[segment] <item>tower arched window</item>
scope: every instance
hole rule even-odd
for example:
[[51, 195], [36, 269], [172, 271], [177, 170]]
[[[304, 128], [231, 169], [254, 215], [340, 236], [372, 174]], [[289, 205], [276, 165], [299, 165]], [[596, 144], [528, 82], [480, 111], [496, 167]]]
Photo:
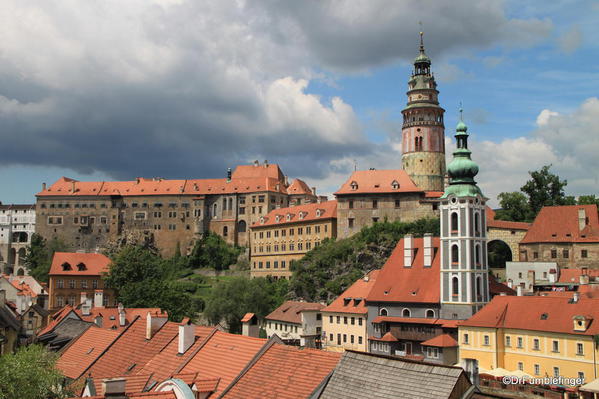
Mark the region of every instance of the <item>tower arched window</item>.
[[229, 227], [225, 226], [223, 228], [223, 237], [227, 237], [228, 235], [228, 228]]
[[240, 220], [238, 223], [238, 227], [237, 229], [239, 233], [245, 233], [246, 231], [247, 225], [245, 221], [244, 220]]
[[480, 235], [481, 228], [480, 223], [480, 216], [478, 212], [475, 212], [474, 223], [474, 227], [475, 235]]
[[459, 295], [459, 280], [457, 276], [453, 276], [455, 277], [452, 277], [452, 296], [454, 299], [458, 297]]
[[452, 264], [458, 264], [459, 260], [459, 249], [457, 244], [453, 244], [451, 248], [451, 260]]
[[453, 212], [451, 215], [451, 232], [454, 233], [458, 233], [458, 225], [459, 227], [458, 220], [458, 216], [457, 212]]
[[213, 206], [213, 215], [211, 216], [216, 217], [217, 215], [217, 203], [214, 203]]
[[411, 317], [411, 313], [409, 309], [405, 308], [406, 309], [403, 309], [402, 313], [402, 317]]
[[478, 267], [482, 266], [481, 265], [481, 246], [477, 244], [475, 247], [475, 265]]
[[482, 284], [482, 280], [481, 276], [478, 276], [476, 279], [476, 300], [480, 302], [481, 301], [483, 300]]
[[229, 198], [228, 201], [228, 209], [231, 210], [232, 210], [233, 206], [233, 203], [232, 198]]
[[387, 309], [383, 308], [381, 310], [380, 308], [379, 315], [382, 316], [387, 316], [388, 314], [388, 313]]
[[426, 312], [426, 318], [435, 318], [435, 311], [431, 309], [428, 309]]

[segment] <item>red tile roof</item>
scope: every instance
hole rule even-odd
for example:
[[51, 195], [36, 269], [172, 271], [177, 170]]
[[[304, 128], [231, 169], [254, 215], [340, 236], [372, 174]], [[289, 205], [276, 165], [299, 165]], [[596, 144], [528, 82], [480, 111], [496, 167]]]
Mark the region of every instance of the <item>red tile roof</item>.
[[94, 322], [98, 316], [102, 316], [102, 328], [114, 330], [121, 330], [125, 328], [138, 316], [140, 316], [145, 319], [148, 312], [149, 312], [153, 315], [160, 317], [168, 317], [168, 313], [158, 308], [124, 308], [125, 316], [125, 322], [124, 326], [120, 326], [118, 307], [91, 307], [89, 315], [84, 315], [80, 306], [75, 311], [83, 321]]
[[304, 302], [292, 301], [286, 301], [280, 306], [268, 315], [265, 319], [272, 320], [281, 321], [290, 323], [301, 324], [301, 311], [317, 311], [323, 309], [325, 306], [319, 303]]
[[203, 379], [199, 378], [201, 379], [196, 379], [194, 382], [197, 391], [201, 393], [212, 392], [216, 391], [220, 383], [220, 378], [211, 378]]
[[131, 181], [117, 181], [83, 182], [64, 177], [60, 179], [46, 189], [36, 194], [38, 197], [59, 196], [107, 196], [111, 195], [132, 196], [165, 195], [173, 194], [180, 195], [194, 195], [242, 193], [255, 192], [273, 192], [286, 193], [286, 187], [284, 183], [284, 176], [277, 165], [260, 166], [246, 165], [240, 165], [234, 171], [229, 182], [226, 178], [218, 179], [203, 179], [175, 180], [139, 178]]
[[328, 375], [335, 368], [342, 354], [312, 349], [305, 349], [277, 344], [273, 344], [264, 353], [222, 397], [226, 399], [260, 399], [264, 398], [293, 399], [307, 398]]
[[218, 378], [222, 379], [221, 380], [213, 397], [217, 397], [246, 366], [249, 362], [260, 350], [267, 340], [216, 331], [183, 368], [178, 372], [183, 373], [190, 373], [197, 372], [201, 379]]
[[[571, 298], [534, 296], [496, 296], [487, 305], [468, 320], [460, 322], [460, 326], [504, 328], [562, 333], [581, 335], [595, 335], [599, 333], [599, 299], [580, 298], [577, 303], [572, 303]], [[595, 320], [590, 322], [589, 328], [584, 332], [574, 331], [573, 317], [580, 316], [590, 317]]]
[[313, 195], [313, 193], [311, 189], [303, 180], [299, 179], [294, 179], [292, 183], [287, 189], [287, 193], [290, 195]]
[[246, 313], [242, 319], [241, 320], [242, 323], [247, 322], [249, 322], [255, 314], [253, 313]]
[[387, 333], [382, 336], [384, 337], [378, 338], [373, 336], [369, 337], [369, 341], [370, 340], [385, 342], [397, 342], [398, 340], [391, 332], [387, 332]]
[[513, 289], [502, 283], [498, 282], [494, 276], [490, 274], [489, 275], [489, 289], [491, 296], [500, 295], [501, 293], [505, 293], [507, 295], [516, 295], [517, 292]]
[[[410, 178], [405, 170], [366, 170], [362, 171], [354, 171], [350, 177], [334, 195], [352, 194], [373, 193], [419, 192], [423, 192]], [[394, 181], [400, 186], [396, 189], [393, 188]], [[356, 189], [351, 188], [353, 183], [357, 185]]]
[[102, 329], [95, 326], [91, 326], [82, 334], [69, 343], [69, 344], [62, 352], [57, 362], [56, 367], [62, 371], [65, 376], [74, 379], [79, 378], [84, 372], [104, 351], [118, 336], [119, 332], [110, 330]]
[[337, 201], [326, 201], [324, 202], [299, 205], [291, 207], [275, 209], [270, 212], [259, 221], [250, 226], [253, 228], [259, 228], [265, 226], [281, 225], [300, 222], [305, 222], [319, 220], [325, 220], [337, 217]]
[[[49, 275], [100, 275], [108, 272], [111, 260], [103, 254], [95, 253], [60, 252], [55, 252], [53, 258], [50, 270]], [[69, 270], [64, 270], [63, 265], [69, 264]], [[83, 264], [84, 266], [83, 270], [79, 270], [79, 264]]]
[[379, 270], [374, 270], [368, 273], [367, 278], [361, 278], [355, 282], [341, 294], [328, 306], [321, 310], [324, 312], [350, 313], [357, 314], [366, 314], [368, 310], [365, 304], [365, 300], [373, 286], [379, 273]]
[[421, 345], [425, 346], [444, 347], [457, 347], [458, 345], [457, 341], [449, 334], [442, 334], [421, 343]]
[[373, 287], [367, 297], [367, 302], [400, 302], [423, 303], [439, 303], [440, 299], [439, 285], [440, 277], [440, 241], [438, 237], [432, 237], [433, 257], [431, 267], [424, 267], [424, 238], [412, 238], [413, 258], [411, 267], [404, 267], [404, 247], [405, 239], [400, 240], [380, 272]]
[[494, 210], [487, 206], [486, 209], [487, 226], [493, 228], [503, 229], [518, 230], [527, 230], [531, 227], [531, 223], [497, 220], [495, 218], [495, 214], [496, 214]]
[[48, 325], [37, 333], [37, 336], [40, 336], [52, 331], [60, 322], [68, 316], [71, 312], [75, 314], [77, 318], [81, 318], [75, 313], [73, 306], [67, 305], [55, 313], [51, 316]]
[[176, 394], [172, 391], [166, 391], [162, 392], [145, 392], [141, 393], [129, 394], [129, 398], [152, 399], [177, 399], [177, 398]]
[[445, 193], [442, 191], [426, 191], [425, 194], [425, 198], [439, 198]]
[[[150, 374], [112, 377], [111, 378], [125, 378], [125, 393], [129, 395], [131, 394], [142, 393], [148, 384], [152, 376]], [[104, 395], [104, 390], [103, 383], [104, 379], [97, 378], [93, 380], [93, 383], [97, 394]]]
[[580, 276], [584, 274], [588, 275], [592, 280], [599, 277], [599, 270], [593, 269], [587, 269], [583, 270], [582, 268], [561, 268], [559, 273], [559, 278], [558, 283], [572, 283], [579, 284], [580, 280]]
[[7, 279], [18, 291], [17, 295], [20, 295], [29, 296], [32, 298], [37, 297], [37, 293], [24, 281], [19, 280], [18, 277], [11, 280], [12, 279]]
[[[599, 242], [599, 217], [596, 205], [573, 205], [571, 206], [553, 206], [543, 207], [537, 216], [534, 222], [520, 244], [546, 242]], [[583, 210], [586, 218], [583, 229], [579, 229], [579, 210]]]

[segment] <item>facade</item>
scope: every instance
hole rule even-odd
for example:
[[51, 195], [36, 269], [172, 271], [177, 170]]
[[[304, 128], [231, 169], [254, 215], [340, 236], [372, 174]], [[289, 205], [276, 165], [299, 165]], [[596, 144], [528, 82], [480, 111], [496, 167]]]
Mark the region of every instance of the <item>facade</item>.
[[354, 172], [335, 194], [338, 204], [337, 214], [338, 234], [339, 238], [346, 238], [360, 231], [363, 227], [370, 226], [379, 221], [404, 221], [409, 222], [422, 218], [438, 216], [438, 198], [443, 192], [426, 192], [416, 186], [405, 170], [369, 170]]
[[276, 335], [286, 343], [303, 347], [315, 347], [320, 348], [321, 344], [322, 324], [322, 315], [321, 311], [325, 306], [318, 303], [287, 301], [265, 317], [265, 324], [264, 326], [268, 339]]
[[593, 321], [598, 318], [599, 300], [595, 299], [574, 297], [512, 296], [498, 296], [473, 317], [459, 324], [460, 359], [476, 359], [481, 369], [490, 370], [500, 367], [509, 371], [521, 371], [533, 377], [552, 377], [579, 378], [588, 382], [595, 378], [599, 370], [597, 360], [599, 353], [594, 337], [599, 333], [599, 326]]
[[22, 275], [28, 274], [24, 262], [27, 247], [31, 242], [31, 237], [35, 230], [35, 222], [36, 218], [35, 209], [35, 205], [4, 205], [0, 203], [0, 273]]
[[402, 139], [402, 167], [408, 174], [411, 180], [423, 191], [443, 191], [445, 176], [445, 144], [443, 115], [445, 110], [439, 106], [437, 85], [434, 76], [431, 72], [431, 60], [425, 53], [421, 33], [420, 52], [414, 61], [414, 69], [411, 77], [408, 82], [408, 101], [407, 106], [402, 112], [403, 116]]
[[368, 335], [367, 331], [368, 321], [368, 310], [365, 301], [377, 278], [380, 270], [373, 270], [350, 286], [328, 306], [322, 310], [322, 331], [324, 348], [328, 350], [349, 350], [368, 351]]
[[337, 201], [326, 201], [326, 202], [306, 204], [285, 208], [280, 208], [272, 211], [251, 226], [250, 237], [250, 257], [251, 277], [273, 276], [275, 278], [290, 278], [292, 273], [290, 267], [292, 261], [300, 259], [308, 252], [319, 245], [324, 239], [336, 237], [337, 230], [336, 217]]
[[102, 275], [108, 272], [111, 260], [102, 254], [92, 253], [77, 253], [55, 252], [49, 274], [49, 310], [54, 311], [66, 305], [75, 306], [83, 302], [87, 299], [93, 299], [94, 307], [103, 307], [114, 306], [116, 298], [112, 290], [105, 288]]
[[0, 289], [5, 291], [6, 300], [13, 303], [17, 314], [22, 315], [30, 306], [34, 304], [47, 309], [48, 301], [48, 293], [45, 288], [36, 281], [33, 277], [29, 276], [0, 275]]
[[[519, 245], [529, 229], [531, 225], [531, 223], [507, 221], [495, 219], [495, 212], [487, 205], [486, 210], [487, 236], [489, 245], [498, 241], [503, 243], [508, 246], [511, 254], [510, 261], [517, 261], [519, 258]], [[495, 265], [489, 265], [491, 273], [500, 281], [506, 281], [506, 269], [503, 267], [492, 267]]]
[[16, 314], [8, 304], [6, 298], [4, 290], [0, 289], [0, 355], [11, 353], [15, 350], [18, 344], [19, 335], [21, 331], [21, 325]]
[[521, 287], [523, 293], [530, 293], [534, 292], [536, 286], [540, 284], [553, 284], [558, 282], [560, 270], [555, 262], [506, 262], [506, 280], [507, 284], [515, 289], [519, 286]]
[[25, 335], [29, 337], [35, 336], [37, 332], [44, 328], [47, 324], [49, 313], [47, 310], [36, 304], [32, 304], [21, 314], [20, 319]]
[[569, 206], [551, 206], [542, 208], [526, 235], [520, 243], [520, 261], [545, 262], [556, 262], [560, 268], [569, 267], [578, 267], [599, 268], [599, 217], [596, 205], [573, 205]]
[[[153, 179], [139, 178], [133, 181], [111, 182], [81, 182], [63, 177], [37, 194], [36, 214], [38, 222], [36, 231], [45, 238], [60, 238], [73, 250], [94, 251], [131, 234], [136, 234], [154, 242], [164, 255], [172, 255], [178, 247], [185, 253], [191, 250], [196, 239], [207, 231], [215, 232], [231, 244], [247, 246], [249, 242], [248, 227], [276, 208], [289, 206], [288, 181], [277, 165], [256, 162], [252, 165], [240, 165], [233, 172], [229, 170], [225, 179], [210, 179], [168, 180], [158, 178]], [[317, 201], [312, 192], [295, 190], [293, 196], [296, 201]]]

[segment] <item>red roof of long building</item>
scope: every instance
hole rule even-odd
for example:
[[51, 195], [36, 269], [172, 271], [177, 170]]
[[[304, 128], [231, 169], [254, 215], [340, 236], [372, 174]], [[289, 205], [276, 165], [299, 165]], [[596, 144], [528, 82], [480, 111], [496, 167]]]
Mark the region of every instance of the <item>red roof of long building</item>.
[[300, 179], [294, 179], [290, 186], [287, 189], [287, 193], [290, 195], [313, 195], [313, 193], [309, 186], [302, 180]]
[[300, 349], [296, 347], [277, 344], [273, 344], [264, 353], [222, 397], [228, 399], [260, 399], [265, 398], [294, 399], [307, 398], [335, 367], [339, 361], [341, 354], [313, 349]]
[[299, 205], [291, 207], [281, 208], [273, 210], [250, 227], [255, 228], [259, 228], [265, 226], [283, 225], [292, 223], [313, 221], [320, 220], [325, 220], [337, 217], [337, 201], [326, 201], [324, 202]]
[[74, 275], [72, 276], [94, 275], [98, 276], [108, 272], [111, 260], [103, 254], [97, 253], [60, 252], [55, 252], [53, 258], [51, 267], [48, 275]]
[[286, 301], [280, 306], [268, 315], [266, 319], [286, 322], [290, 323], [301, 324], [301, 311], [315, 311], [323, 309], [325, 306], [319, 303], [292, 301]]
[[[349, 178], [334, 195], [372, 193], [385, 193], [408, 192], [424, 192], [418, 188], [408, 175], [405, 170], [397, 169], [399, 170], [366, 170], [353, 172]], [[397, 183], [396, 188], [394, 188], [394, 183]]]
[[[460, 322], [459, 326], [518, 329], [525, 330], [540, 331], [581, 335], [595, 335], [599, 333], [599, 299], [580, 298], [577, 302], [573, 302], [571, 298], [563, 297], [528, 296], [496, 296], [484, 307], [468, 320]], [[574, 316], [583, 316], [589, 318], [589, 328], [583, 332], [574, 330]]]
[[421, 343], [421, 345], [425, 346], [442, 347], [457, 347], [458, 345], [457, 341], [449, 334], [442, 334]]
[[412, 265], [404, 265], [404, 249], [405, 239], [400, 240], [378, 275], [375, 283], [367, 297], [367, 302], [400, 302], [423, 303], [438, 303], [440, 299], [439, 285], [440, 277], [440, 241], [438, 237], [432, 237], [432, 265], [424, 268], [424, 238], [413, 238]]
[[322, 312], [351, 313], [356, 314], [366, 314], [368, 311], [365, 301], [377, 278], [380, 271], [378, 270], [374, 270], [369, 272], [366, 278], [361, 278], [355, 282], [341, 294], [329, 305], [322, 310]]
[[516, 230], [528, 230], [532, 224], [525, 222], [519, 222], [499, 220], [495, 219], [496, 212], [494, 210], [487, 206], [486, 209], [487, 226], [493, 228], [505, 229]]
[[[596, 205], [572, 205], [570, 206], [551, 206], [543, 207], [535, 219], [531, 227], [521, 242], [522, 243], [557, 242], [599, 242], [599, 217]], [[579, 216], [582, 216], [582, 230], [579, 222]]]

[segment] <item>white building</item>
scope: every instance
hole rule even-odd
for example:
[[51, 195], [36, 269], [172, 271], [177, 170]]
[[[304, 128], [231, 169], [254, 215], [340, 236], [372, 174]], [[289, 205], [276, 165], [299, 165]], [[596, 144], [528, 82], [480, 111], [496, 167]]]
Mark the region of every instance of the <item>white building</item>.
[[533, 292], [534, 284], [551, 283], [557, 283], [559, 279], [559, 268], [556, 262], [506, 262], [506, 281], [508, 286], [515, 289], [519, 286], [522, 287], [522, 292]]
[[0, 203], [0, 272], [7, 274], [25, 275], [27, 272], [23, 262], [26, 252], [26, 248], [31, 242], [31, 237], [35, 230], [35, 205], [4, 205]]
[[287, 301], [281, 305], [266, 317], [264, 325], [268, 339], [276, 334], [280, 338], [287, 344], [298, 345], [304, 347], [319, 347], [322, 330], [322, 316], [321, 311], [325, 306], [318, 303]]

